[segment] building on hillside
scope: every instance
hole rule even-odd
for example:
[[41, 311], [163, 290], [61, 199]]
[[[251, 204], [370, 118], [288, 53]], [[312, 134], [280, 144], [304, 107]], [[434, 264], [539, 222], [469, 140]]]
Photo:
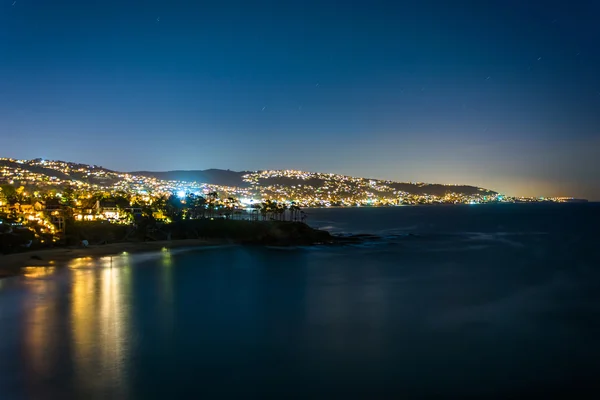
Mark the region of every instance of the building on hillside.
[[158, 221], [165, 221], [167, 220], [167, 216], [163, 213], [165, 212], [158, 210], [160, 211], [154, 211], [152, 214], [153, 218], [157, 220]]
[[45, 204], [44, 212], [49, 220], [55, 227], [60, 232], [64, 231], [65, 225], [65, 211], [63, 207], [58, 199], [48, 199]]
[[0, 201], [0, 213], [2, 213], [9, 214], [11, 210], [11, 207], [9, 203], [8, 202], [4, 202]]
[[18, 201], [14, 201], [14, 200], [9, 202], [9, 213], [16, 214], [14, 215], [20, 214], [21, 206], [21, 205]]
[[119, 210], [115, 201], [113, 200], [98, 200], [96, 204], [96, 209], [101, 218], [111, 221], [114, 220], [118, 220], [120, 217]]
[[39, 221], [43, 220], [44, 216], [44, 212], [43, 211], [44, 207], [41, 203], [37, 202], [33, 204], [21, 204], [19, 208], [19, 214], [24, 220], [33, 221]]
[[79, 221], [93, 221], [98, 219], [99, 217], [98, 213], [96, 211], [95, 207], [79, 207], [73, 209], [73, 216], [74, 220]]

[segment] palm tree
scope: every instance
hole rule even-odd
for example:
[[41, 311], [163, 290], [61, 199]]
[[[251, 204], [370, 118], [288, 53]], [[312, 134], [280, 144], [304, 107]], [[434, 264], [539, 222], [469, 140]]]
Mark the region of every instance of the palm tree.
[[241, 207], [241, 205], [238, 199], [233, 197], [230, 197], [226, 200], [228, 200], [228, 206], [230, 207], [233, 214], [233, 215], [237, 215], [241, 216], [242, 212], [239, 210]]
[[277, 213], [278, 207], [277, 202], [273, 200], [267, 200], [266, 203], [266, 208], [267, 214], [271, 214], [270, 220], [271, 219], [275, 219], [274, 215]]
[[266, 202], [262, 202], [259, 206], [259, 210], [262, 217], [262, 220], [265, 221], [267, 220], [268, 213], [270, 212], [270, 206], [269, 201], [264, 201]]
[[259, 217], [260, 209], [261, 211], [262, 205], [257, 203], [256, 203], [251, 205], [252, 210], [251, 213], [251, 220], [254, 221], [258, 221]]
[[290, 212], [290, 221], [297, 221], [298, 219], [298, 215], [301, 210], [302, 209], [298, 206], [297, 206], [295, 202], [292, 202], [289, 208]]
[[277, 206], [277, 213], [279, 214], [281, 222], [285, 220], [285, 213], [287, 209], [287, 207], [285, 203], [279, 203]]
[[223, 200], [223, 201], [225, 209], [224, 211], [227, 219], [233, 218], [234, 209], [234, 205], [235, 199], [231, 197], [229, 197]]

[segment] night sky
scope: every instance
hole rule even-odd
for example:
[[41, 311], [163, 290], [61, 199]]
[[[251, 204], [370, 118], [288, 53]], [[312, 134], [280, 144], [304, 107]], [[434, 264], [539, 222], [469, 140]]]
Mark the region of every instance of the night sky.
[[481, 185], [511, 195], [570, 195], [600, 200], [600, 1], [373, 1], [180, 1], [0, 0], [0, 157], [60, 159], [96, 164], [121, 171], [222, 168], [245, 170], [286, 168], [400, 180]]

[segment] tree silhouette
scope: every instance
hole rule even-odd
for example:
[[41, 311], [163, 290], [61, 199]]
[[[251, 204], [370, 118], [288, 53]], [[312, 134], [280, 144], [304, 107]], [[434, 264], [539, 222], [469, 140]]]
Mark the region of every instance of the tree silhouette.
[[7, 184], [0, 186], [1, 192], [3, 196], [8, 200], [6, 201], [16, 201], [16, 190], [14, 186]]
[[286, 204], [282, 202], [280, 203], [278, 203], [276, 207], [276, 211], [279, 216], [279, 219], [282, 221], [286, 220], [285, 219], [285, 215], [287, 208]]
[[70, 186], [66, 186], [63, 190], [61, 196], [61, 204], [67, 207], [73, 207], [75, 203], [75, 193], [74, 189]]
[[203, 196], [195, 195], [191, 193], [186, 198], [186, 205], [189, 212], [189, 217], [192, 219], [196, 219], [202, 217], [203, 219], [205, 213], [207, 201]]
[[166, 216], [172, 221], [178, 221], [182, 219], [183, 215], [182, 210], [183, 212], [183, 205], [180, 199], [175, 194], [171, 194], [171, 195], [167, 197], [165, 203], [164, 207]]
[[218, 197], [218, 193], [214, 191], [207, 194], [208, 202], [209, 217], [213, 217], [214, 216], [214, 212], [217, 207]]
[[290, 221], [298, 221], [299, 217], [299, 212], [300, 214], [301, 208], [294, 202], [292, 202], [289, 207], [290, 213]]

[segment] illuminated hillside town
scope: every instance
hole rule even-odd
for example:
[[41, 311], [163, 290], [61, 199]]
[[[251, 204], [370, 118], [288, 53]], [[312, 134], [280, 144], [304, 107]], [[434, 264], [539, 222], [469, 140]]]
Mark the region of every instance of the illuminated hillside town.
[[575, 199], [565, 197], [541, 198], [509, 197], [481, 188], [452, 185], [432, 185], [424, 183], [403, 183], [330, 174], [288, 170], [258, 171], [244, 174], [240, 186], [225, 186], [196, 182], [157, 179], [153, 177], [116, 172], [97, 166], [55, 161], [0, 158], [0, 223], [6, 226], [22, 226], [35, 231], [36, 237], [56, 241], [65, 227], [65, 221], [105, 221], [121, 224], [135, 224], [137, 218], [146, 217], [167, 223], [177, 219], [219, 218], [259, 220], [276, 219], [297, 221], [304, 220], [306, 215], [300, 208], [317, 207], [368, 207], [414, 205], [508, 203], [521, 202], [569, 202]]

